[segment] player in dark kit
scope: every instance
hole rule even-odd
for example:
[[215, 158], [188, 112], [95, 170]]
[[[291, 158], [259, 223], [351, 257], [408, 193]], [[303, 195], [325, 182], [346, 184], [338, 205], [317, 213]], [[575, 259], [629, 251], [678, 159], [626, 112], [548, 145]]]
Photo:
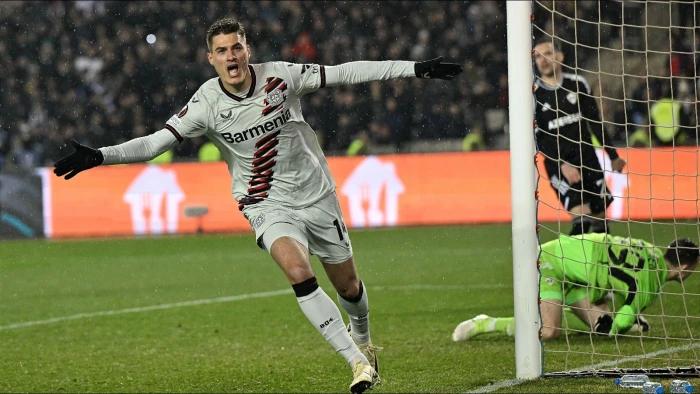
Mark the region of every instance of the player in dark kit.
[[544, 41], [535, 46], [533, 53], [539, 76], [535, 83], [536, 117], [536, 137], [538, 149], [545, 157], [544, 163], [549, 181], [564, 207], [573, 217], [571, 235], [589, 232], [607, 232], [607, 226], [604, 219], [606, 209], [614, 198], [608, 193], [604, 175], [594, 149], [591, 134], [603, 145], [610, 158], [613, 171], [621, 172], [627, 163], [619, 157], [615, 148], [607, 145], [611, 140], [603, 127], [597, 105], [587, 81], [581, 75], [562, 73], [561, 68], [564, 54], [549, 41]]

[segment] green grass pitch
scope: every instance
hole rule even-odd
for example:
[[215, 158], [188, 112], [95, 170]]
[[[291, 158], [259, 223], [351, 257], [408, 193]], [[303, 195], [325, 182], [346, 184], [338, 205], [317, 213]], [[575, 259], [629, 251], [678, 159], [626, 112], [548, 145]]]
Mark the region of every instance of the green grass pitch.
[[[256, 248], [251, 234], [190, 236], [134, 239], [0, 242], [0, 392], [345, 392], [351, 379], [351, 371], [304, 318], [282, 274], [266, 253]], [[481, 312], [500, 317], [513, 315], [510, 225], [481, 225], [356, 231], [351, 234], [358, 267], [369, 291], [373, 339], [385, 349], [380, 354], [382, 383], [374, 392], [464, 392], [515, 377], [513, 338], [491, 335], [456, 344], [449, 337], [456, 324]], [[620, 348], [627, 354], [640, 354], [642, 347], [640, 339], [614, 340], [581, 336], [546, 344], [545, 350], [572, 350], [568, 353], [545, 353], [545, 371], [555, 371], [614, 359], [610, 357], [596, 359], [585, 352], [613, 353]], [[608, 392], [617, 390], [608, 379], [543, 379], [508, 388], [503, 392]], [[661, 226], [654, 229], [656, 243], [665, 245], [673, 236], [673, 226]], [[336, 296], [317, 260], [313, 263], [320, 282], [332, 298]], [[697, 226], [675, 226], [681, 235], [697, 238]], [[674, 320], [664, 328], [679, 335], [688, 327]], [[632, 225], [632, 235], [647, 236], [652, 226]], [[700, 293], [700, 277], [685, 283], [687, 292]], [[682, 313], [684, 305], [665, 302], [665, 313]], [[697, 295], [684, 306], [697, 315], [700, 308]], [[667, 346], [658, 341], [643, 345], [647, 353]], [[672, 354], [682, 360], [696, 357], [697, 350]], [[696, 338], [700, 335], [697, 319], [690, 326]], [[551, 239], [553, 232], [541, 231], [541, 239]], [[651, 329], [662, 330], [660, 321], [654, 320]], [[628, 227], [619, 225], [616, 233], [626, 233]], [[653, 312], [660, 313], [658, 301]]]

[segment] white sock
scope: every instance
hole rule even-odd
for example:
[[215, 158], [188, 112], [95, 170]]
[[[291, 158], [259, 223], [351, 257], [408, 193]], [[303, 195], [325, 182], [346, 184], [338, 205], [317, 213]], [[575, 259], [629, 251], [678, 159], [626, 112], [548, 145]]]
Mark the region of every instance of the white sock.
[[366, 358], [360, 351], [347, 332], [339, 310], [330, 297], [319, 287], [315, 290], [306, 296], [296, 297], [302, 311], [308, 319], [335, 350], [342, 355], [351, 367], [358, 362], [369, 364]]
[[361, 295], [360, 299], [355, 302], [349, 301], [338, 295], [338, 300], [343, 309], [348, 313], [350, 322], [352, 338], [358, 344], [365, 344], [370, 342], [369, 319], [368, 299], [366, 289], [364, 289], [364, 285], [360, 281], [360, 289]]

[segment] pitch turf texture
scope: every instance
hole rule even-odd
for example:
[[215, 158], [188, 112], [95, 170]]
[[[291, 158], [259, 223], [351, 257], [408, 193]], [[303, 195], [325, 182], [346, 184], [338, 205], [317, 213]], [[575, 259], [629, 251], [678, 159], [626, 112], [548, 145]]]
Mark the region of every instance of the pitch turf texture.
[[[303, 317], [285, 279], [268, 255], [257, 249], [250, 234], [105, 240], [9, 241], [0, 242], [0, 392], [345, 392], [351, 379], [350, 370]], [[383, 383], [374, 392], [465, 392], [492, 383], [514, 378], [514, 339], [489, 334], [467, 342], [453, 343], [449, 337], [456, 324], [481, 312], [500, 317], [513, 315], [510, 225], [414, 228], [352, 232], [356, 260], [370, 294], [373, 339], [385, 349], [380, 355]], [[565, 379], [543, 379], [501, 390], [508, 392], [618, 392], [609, 379]], [[546, 344], [545, 349], [587, 351], [616, 353], [615, 341], [579, 336]], [[556, 371], [610, 360], [616, 357], [595, 358], [585, 354], [545, 354], [545, 371]], [[640, 339], [619, 339], [618, 346], [627, 356], [643, 353]], [[653, 227], [656, 243], [664, 244], [673, 238], [673, 227], [662, 225]], [[317, 261], [313, 262], [322, 286], [335, 299], [335, 294]], [[680, 335], [689, 329], [685, 322], [673, 321], [665, 329]], [[696, 226], [676, 226], [679, 234], [697, 238]], [[686, 291], [700, 294], [700, 277], [686, 282]], [[631, 226], [634, 236], [648, 236], [652, 226]], [[668, 347], [660, 342], [643, 343], [646, 353]], [[683, 304], [665, 305], [665, 312], [683, 314]], [[697, 359], [698, 348], [670, 356]], [[700, 305], [696, 296], [686, 306], [698, 316]], [[691, 322], [694, 338], [700, 334], [697, 322]], [[652, 329], [659, 333], [660, 321], [652, 318]], [[540, 238], [551, 239], [553, 234], [544, 230]], [[616, 233], [627, 232], [626, 226], [616, 226]], [[652, 311], [660, 313], [658, 301]], [[670, 289], [681, 290], [675, 283]]]

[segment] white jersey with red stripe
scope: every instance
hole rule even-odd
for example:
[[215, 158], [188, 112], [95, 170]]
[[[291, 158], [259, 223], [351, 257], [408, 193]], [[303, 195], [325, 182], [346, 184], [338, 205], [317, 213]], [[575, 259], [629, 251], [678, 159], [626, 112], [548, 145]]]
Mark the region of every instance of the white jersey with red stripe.
[[238, 96], [226, 91], [218, 78], [212, 78], [201, 86], [182, 110], [167, 121], [165, 127], [179, 139], [206, 135], [220, 150], [232, 177], [232, 191], [241, 208], [264, 200], [290, 207], [305, 207], [317, 202], [335, 190], [335, 185], [323, 153], [313, 130], [305, 121], [301, 111], [300, 97], [325, 86], [326, 79], [324, 66], [313, 64], [306, 65], [283, 62], [268, 62], [249, 65], [252, 81], [249, 91], [243, 96]]

